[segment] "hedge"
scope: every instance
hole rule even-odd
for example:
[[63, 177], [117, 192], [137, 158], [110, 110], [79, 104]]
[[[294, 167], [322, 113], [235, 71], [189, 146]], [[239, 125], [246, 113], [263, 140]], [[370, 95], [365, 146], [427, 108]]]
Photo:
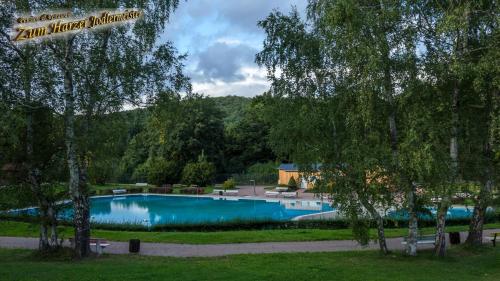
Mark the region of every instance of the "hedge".
[[[92, 223], [92, 227], [98, 229], [126, 231], [151, 231], [164, 232], [168, 231], [191, 232], [227, 231], [244, 230], [263, 230], [286, 229], [345, 229], [350, 227], [351, 221], [343, 219], [336, 219], [332, 220], [313, 220], [291, 221], [259, 220], [247, 221], [249, 220], [238, 220], [215, 222], [200, 224], [190, 224], [186, 223], [176, 224], [165, 224], [150, 226], [139, 224]], [[39, 218], [30, 216], [15, 216], [4, 214], [0, 214], [0, 218], [16, 221], [37, 222]], [[385, 228], [395, 228], [408, 227], [407, 220], [401, 220], [385, 219]], [[468, 225], [471, 219], [447, 219], [447, 226], [458, 225]], [[500, 214], [491, 214], [486, 217], [486, 223], [500, 222]], [[419, 227], [431, 227], [435, 226], [435, 220], [419, 220]], [[60, 221], [60, 225], [72, 226], [70, 221]], [[369, 221], [370, 227], [375, 228], [377, 223], [374, 221]]]

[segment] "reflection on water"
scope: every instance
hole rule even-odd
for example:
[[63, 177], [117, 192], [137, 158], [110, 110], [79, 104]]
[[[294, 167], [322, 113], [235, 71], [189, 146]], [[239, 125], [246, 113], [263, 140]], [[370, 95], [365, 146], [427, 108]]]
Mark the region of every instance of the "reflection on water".
[[286, 209], [291, 210], [308, 210], [317, 211], [319, 212], [323, 210], [323, 204], [319, 201], [302, 201], [299, 200], [295, 201], [284, 201], [279, 203]]
[[138, 223], [147, 225], [181, 223], [197, 223], [227, 221], [238, 219], [245, 220], [260, 220], [264, 219], [281, 220], [288, 220], [297, 216], [332, 210], [328, 205], [313, 201], [297, 201], [267, 202], [263, 200], [215, 200], [211, 198], [184, 197], [178, 196], [157, 196], [153, 195], [145, 196], [128, 196], [97, 198], [91, 198], [91, 218], [92, 222], [109, 223]]

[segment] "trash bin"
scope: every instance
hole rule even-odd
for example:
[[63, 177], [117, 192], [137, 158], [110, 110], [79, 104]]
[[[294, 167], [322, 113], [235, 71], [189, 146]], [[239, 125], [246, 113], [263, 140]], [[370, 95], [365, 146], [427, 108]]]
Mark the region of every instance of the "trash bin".
[[455, 245], [461, 244], [460, 243], [460, 233], [458, 232], [450, 232], [449, 235], [450, 240], [450, 244]]
[[138, 239], [131, 239], [129, 242], [129, 252], [132, 253], [138, 253], [140, 250], [140, 240]]

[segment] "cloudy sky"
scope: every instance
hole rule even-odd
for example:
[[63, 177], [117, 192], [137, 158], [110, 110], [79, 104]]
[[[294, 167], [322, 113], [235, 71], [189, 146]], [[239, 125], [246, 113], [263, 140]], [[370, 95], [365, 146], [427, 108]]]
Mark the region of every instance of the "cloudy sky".
[[257, 26], [257, 22], [265, 17], [274, 9], [288, 13], [294, 5], [300, 13], [304, 13], [307, 0], [191, 0], [187, 1], [181, 1], [161, 39], [172, 41], [180, 53], [187, 53], [186, 74], [192, 78], [193, 91], [212, 96], [236, 95], [250, 97], [260, 94], [269, 88], [269, 84], [265, 76], [265, 70], [258, 67], [254, 62], [255, 54], [261, 50], [264, 37], [264, 32]]

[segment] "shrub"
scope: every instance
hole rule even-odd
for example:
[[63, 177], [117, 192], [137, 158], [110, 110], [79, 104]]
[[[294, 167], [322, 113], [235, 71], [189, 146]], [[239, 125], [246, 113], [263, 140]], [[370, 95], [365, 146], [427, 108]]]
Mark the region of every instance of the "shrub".
[[236, 187], [236, 183], [234, 179], [231, 178], [223, 182], [223, 188], [224, 190], [228, 189], [232, 189]]
[[202, 194], [204, 193], [204, 189], [200, 187], [189, 187], [180, 190], [180, 193], [185, 194]]
[[279, 165], [278, 164], [271, 161], [264, 163], [258, 163], [254, 164], [247, 168], [247, 173], [252, 174], [276, 174], [276, 170]]
[[176, 164], [172, 161], [167, 161], [166, 159], [158, 157], [149, 161], [147, 177], [148, 181], [149, 182], [156, 185], [160, 185], [166, 183], [172, 183], [178, 180], [178, 169]]
[[203, 153], [202, 153], [198, 159], [198, 161], [194, 163], [188, 163], [184, 168], [182, 174], [182, 179], [184, 183], [190, 185], [194, 184], [200, 186], [205, 186], [208, 184], [212, 183], [215, 176], [216, 169], [214, 164], [207, 161]]
[[133, 181], [139, 182], [143, 182], [147, 181], [147, 176], [148, 172], [147, 172], [149, 168], [147, 162], [140, 164], [134, 169], [134, 170], [132, 174], [131, 179]]
[[151, 188], [149, 191], [149, 193], [168, 194], [169, 194], [173, 193], [173, 189], [170, 187], [155, 187], [157, 188]]
[[[346, 229], [353, 226], [351, 221], [347, 219], [321, 220], [282, 221], [264, 220], [257, 220], [249, 221], [236, 219], [236, 220], [218, 222], [200, 223], [189, 224], [189, 223], [155, 225], [151, 227], [140, 224], [93, 223], [92, 227], [98, 229], [114, 230], [133, 231], [223, 231], [246, 230], [292, 229]], [[38, 216], [20, 215], [14, 215], [0, 212], [0, 219], [13, 221], [34, 222], [39, 222]], [[387, 228], [393, 228], [408, 227], [408, 222], [404, 220], [396, 220], [386, 219], [384, 225]], [[447, 220], [447, 225], [469, 225], [471, 219], [467, 218], [455, 219]], [[485, 223], [492, 223], [500, 221], [500, 214], [491, 214], [486, 216]], [[435, 219], [430, 220], [419, 220], [419, 227], [435, 227]], [[73, 222], [70, 220], [61, 220], [59, 225], [72, 226]], [[370, 228], [377, 228], [377, 222], [369, 220], [364, 222], [369, 224]]]
[[296, 190], [297, 188], [297, 183], [294, 178], [293, 175], [288, 182], [287, 187], [288, 185], [288, 188], [292, 190]]
[[143, 188], [131, 188], [126, 190], [128, 191], [126, 192], [131, 193], [141, 193], [145, 192], [143, 190]]
[[115, 167], [118, 163], [113, 159], [109, 159], [107, 160], [100, 160], [91, 162], [88, 169], [89, 181], [94, 184], [103, 185], [110, 180], [113, 176], [115, 172]]

